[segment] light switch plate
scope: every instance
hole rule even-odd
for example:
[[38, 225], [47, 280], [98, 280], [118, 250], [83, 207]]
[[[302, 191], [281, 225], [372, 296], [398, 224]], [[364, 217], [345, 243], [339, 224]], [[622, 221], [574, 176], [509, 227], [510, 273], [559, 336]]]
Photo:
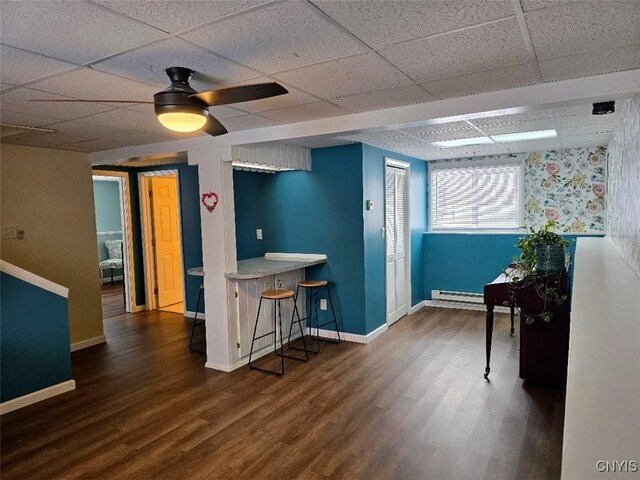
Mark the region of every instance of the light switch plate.
[[320, 302], [320, 310], [327, 310], [327, 300], [325, 299], [321, 299]]
[[262, 240], [263, 238], [263, 233], [262, 229], [257, 229], [256, 232], [256, 236], [258, 240]]

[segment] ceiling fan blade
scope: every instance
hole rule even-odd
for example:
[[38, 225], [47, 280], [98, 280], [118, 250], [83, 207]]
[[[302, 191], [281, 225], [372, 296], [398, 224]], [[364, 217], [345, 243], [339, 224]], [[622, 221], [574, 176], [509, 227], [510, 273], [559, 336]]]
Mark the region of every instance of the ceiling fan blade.
[[224, 105], [262, 99], [276, 96], [288, 93], [288, 90], [278, 83], [272, 82], [265, 83], [211, 90], [200, 92], [190, 96], [201, 99], [210, 106]]
[[70, 103], [114, 103], [137, 104], [153, 104], [153, 101], [122, 100], [117, 100], [85, 99], [31, 99], [30, 102], [47, 102]]
[[213, 136], [217, 136], [222, 135], [228, 133], [227, 129], [212, 115], [209, 112], [207, 122], [202, 129], [205, 133]]

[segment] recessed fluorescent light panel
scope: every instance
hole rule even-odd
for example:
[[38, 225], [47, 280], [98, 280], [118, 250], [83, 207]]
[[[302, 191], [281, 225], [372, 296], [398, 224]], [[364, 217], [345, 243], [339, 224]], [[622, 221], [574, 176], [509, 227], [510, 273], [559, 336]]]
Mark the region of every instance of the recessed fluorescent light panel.
[[535, 140], [553, 138], [557, 138], [557, 133], [555, 129], [551, 129], [549, 130], [544, 130], [524, 132], [507, 134], [496, 135], [490, 136], [493, 140], [499, 143], [519, 142], [520, 141]]
[[486, 144], [490, 144], [494, 142], [488, 137], [474, 137], [472, 138], [466, 138], [453, 140], [433, 142], [433, 145], [440, 147], [448, 148], [464, 146]]

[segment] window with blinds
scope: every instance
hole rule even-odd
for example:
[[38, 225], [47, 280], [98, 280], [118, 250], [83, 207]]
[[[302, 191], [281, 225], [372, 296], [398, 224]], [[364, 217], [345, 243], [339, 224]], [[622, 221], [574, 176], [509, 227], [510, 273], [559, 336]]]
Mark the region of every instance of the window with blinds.
[[523, 225], [523, 166], [521, 162], [496, 164], [456, 165], [436, 164], [430, 170], [430, 222], [432, 230], [447, 229], [519, 229]]

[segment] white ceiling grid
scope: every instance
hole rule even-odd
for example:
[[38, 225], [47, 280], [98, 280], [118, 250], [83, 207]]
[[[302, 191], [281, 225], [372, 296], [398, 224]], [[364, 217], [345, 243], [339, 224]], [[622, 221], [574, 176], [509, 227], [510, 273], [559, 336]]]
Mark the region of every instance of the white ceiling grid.
[[[240, 130], [375, 110], [630, 69], [640, 68], [640, 1], [632, 0], [426, 0], [422, 1], [248, 0], [219, 0], [212, 2], [163, 0], [0, 1], [0, 120], [4, 123], [53, 128], [57, 133], [28, 133], [6, 141], [89, 152], [178, 138], [157, 123], [151, 106], [107, 104], [52, 104], [28, 102], [40, 98], [98, 98], [147, 100], [168, 82], [162, 69], [174, 64], [197, 70], [193, 85], [200, 89], [276, 80], [292, 91], [290, 95], [211, 109], [231, 131]], [[460, 127], [422, 133], [406, 129], [394, 139], [387, 136], [377, 140], [386, 147], [426, 159], [442, 153], [430, 141], [461, 138], [484, 127], [494, 134], [556, 126], [560, 137], [553, 144], [558, 146], [607, 141], [616, 117], [595, 120], [585, 111], [570, 115], [554, 112], [544, 119], [503, 118], [494, 126], [478, 120]], [[339, 141], [335, 138], [312, 140], [324, 145]], [[474, 151], [489, 150], [492, 145], [475, 147]], [[457, 149], [448, 149], [442, 154], [455, 155]], [[368, 143], [376, 141], [376, 134], [369, 134]], [[525, 148], [514, 144], [500, 149]]]

